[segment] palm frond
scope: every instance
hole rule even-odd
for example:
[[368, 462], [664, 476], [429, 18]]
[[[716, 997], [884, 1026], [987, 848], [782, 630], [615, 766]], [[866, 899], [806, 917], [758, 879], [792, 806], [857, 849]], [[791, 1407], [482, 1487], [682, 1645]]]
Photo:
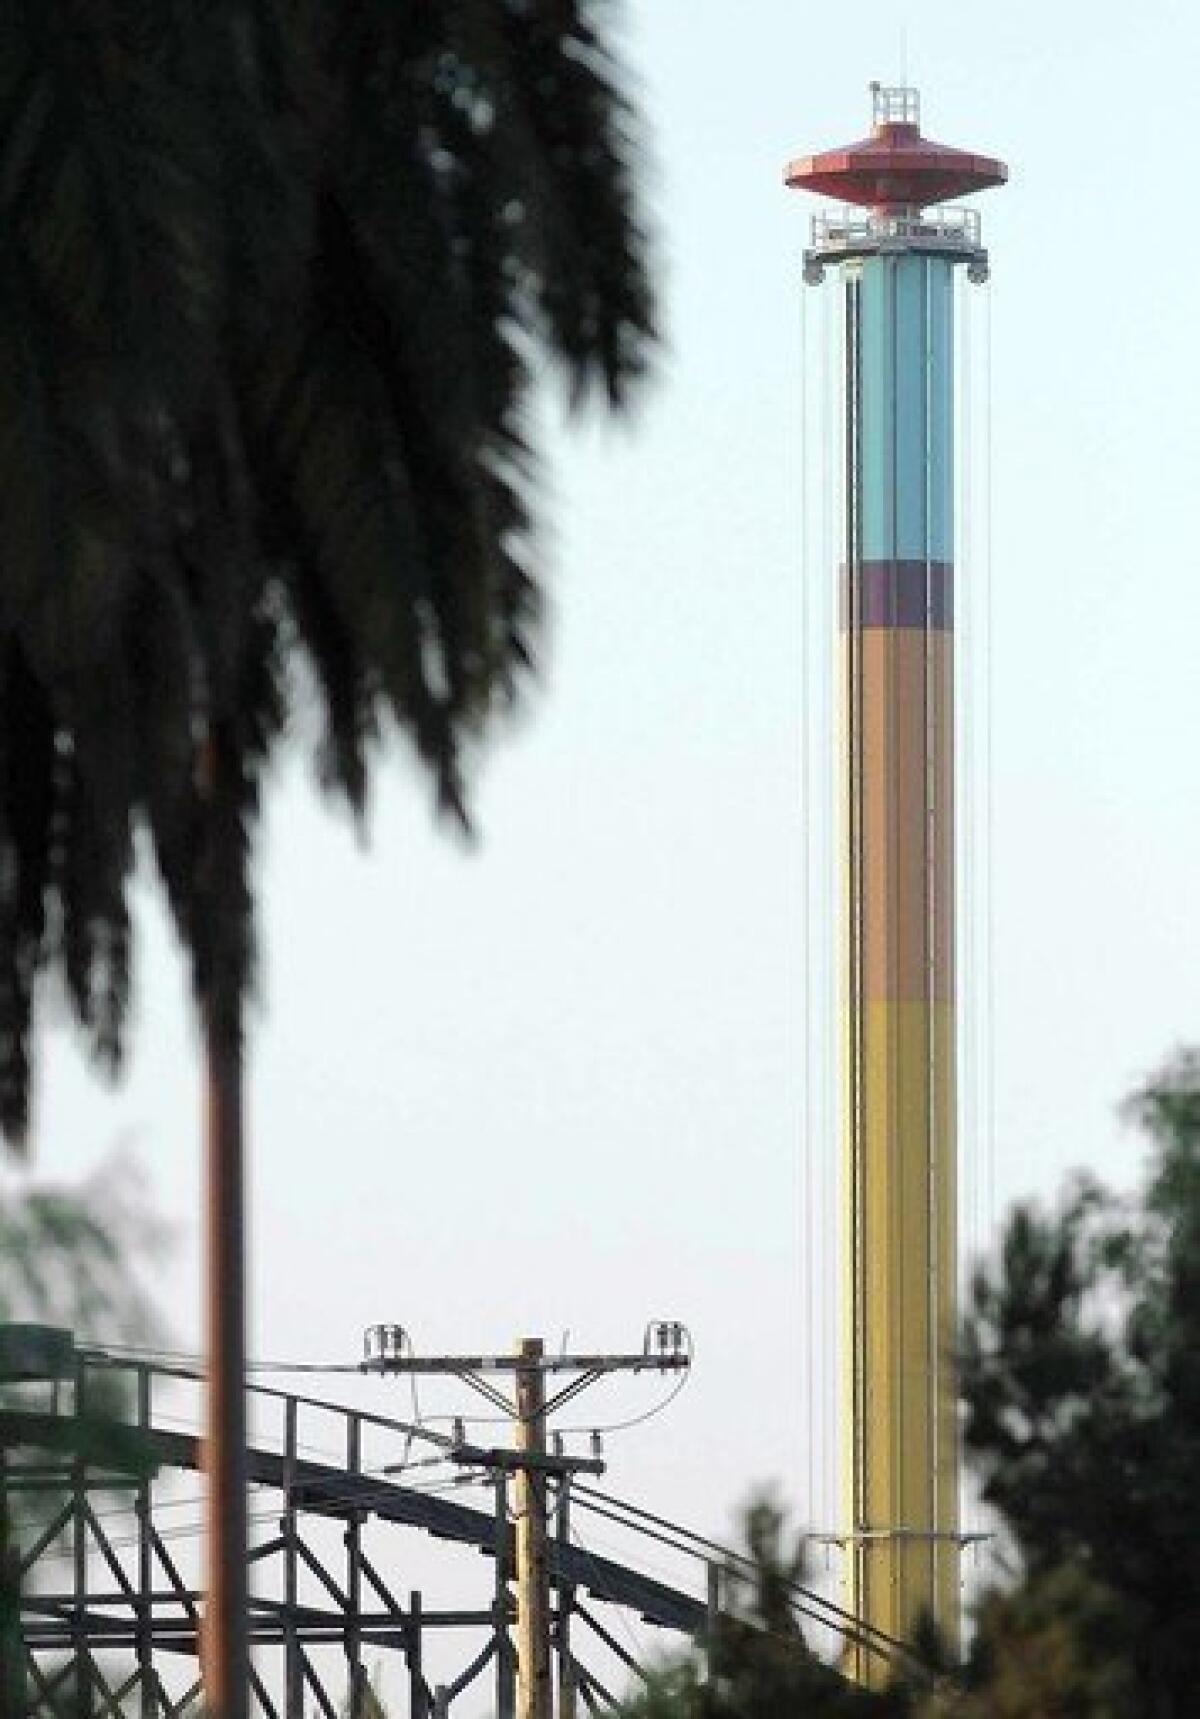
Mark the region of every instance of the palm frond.
[[637, 126], [588, 0], [448, 0], [437, 6], [396, 6], [392, 0], [218, 0], [201, 15], [185, 0], [18, 0], [0, 12], [0, 836], [0, 1129], [17, 1139], [27, 1122], [31, 1022], [40, 973], [55, 966], [100, 1060], [117, 1066], [131, 990], [129, 895], [140, 829], [148, 834], [205, 1012], [236, 1038], [255, 972], [253, 859], [264, 775], [289, 722], [293, 654], [310, 662], [325, 714], [320, 777], [363, 811], [374, 754], [394, 726], [406, 735], [444, 810], [467, 823], [471, 767], [496, 714], [517, 700], [539, 654], [543, 591], [538, 561], [539, 464], [530, 403], [546, 358], [563, 367], [576, 400], [598, 389], [618, 404], [643, 373], [654, 336], [650, 263], [636, 194]]

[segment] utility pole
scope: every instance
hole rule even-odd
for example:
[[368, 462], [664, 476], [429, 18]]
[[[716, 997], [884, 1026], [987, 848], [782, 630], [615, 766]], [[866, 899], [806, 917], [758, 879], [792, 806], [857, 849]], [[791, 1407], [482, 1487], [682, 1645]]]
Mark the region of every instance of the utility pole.
[[[691, 1366], [691, 1342], [685, 1326], [677, 1321], [654, 1321], [647, 1325], [642, 1352], [619, 1354], [546, 1354], [542, 1339], [523, 1338], [511, 1355], [417, 1356], [402, 1326], [380, 1325], [367, 1328], [362, 1372], [457, 1377], [514, 1420], [514, 1449], [489, 1451], [467, 1443], [458, 1432], [447, 1453], [460, 1464], [496, 1470], [498, 1512], [504, 1504], [504, 1475], [514, 1475], [517, 1670], [516, 1719], [555, 1719], [552, 1643], [557, 1634], [559, 1703], [557, 1719], [576, 1719], [574, 1667], [570, 1655], [569, 1615], [572, 1599], [560, 1586], [556, 1620], [550, 1604], [548, 1495], [551, 1480], [558, 1481], [557, 1533], [564, 1543], [569, 1535], [568, 1487], [572, 1474], [604, 1472], [600, 1458], [563, 1455], [558, 1434], [554, 1455], [546, 1448], [549, 1415], [603, 1377], [619, 1372], [686, 1372]], [[491, 1382], [494, 1375], [512, 1376], [512, 1397]], [[552, 1395], [547, 1396], [547, 1379], [567, 1376]]]

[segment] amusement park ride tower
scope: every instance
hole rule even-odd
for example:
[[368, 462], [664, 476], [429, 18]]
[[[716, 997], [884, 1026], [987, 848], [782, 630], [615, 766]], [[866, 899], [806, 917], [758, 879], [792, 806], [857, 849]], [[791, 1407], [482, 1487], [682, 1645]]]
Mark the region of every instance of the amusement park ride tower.
[[[958, 1633], [960, 1544], [956, 1401], [951, 1352], [956, 1312], [957, 1246], [953, 580], [954, 526], [954, 269], [962, 264], [975, 281], [988, 273], [976, 212], [929, 205], [1005, 182], [1003, 164], [922, 138], [916, 90], [873, 85], [873, 133], [865, 141], [790, 164], [786, 184], [854, 207], [814, 216], [804, 278], [815, 284], [836, 268], [844, 339], [844, 515], [840, 604], [844, 699], [840, 768], [845, 888], [842, 926], [845, 1213], [845, 1524], [850, 1609], [873, 1629], [906, 1638], [921, 1611], [930, 1611], [951, 1640]], [[869, 1682], [875, 1673], [865, 1648], [852, 1648], [854, 1676]]]

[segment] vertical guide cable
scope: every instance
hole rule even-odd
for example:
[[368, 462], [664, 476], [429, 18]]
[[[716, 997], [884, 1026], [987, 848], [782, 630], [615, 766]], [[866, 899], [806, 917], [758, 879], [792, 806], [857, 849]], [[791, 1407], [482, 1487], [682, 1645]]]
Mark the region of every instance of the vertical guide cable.
[[[890, 335], [886, 374], [890, 423], [889, 449], [888, 538], [886, 548], [894, 562], [901, 548], [899, 502], [901, 482], [900, 465], [900, 356], [902, 351], [900, 317], [900, 258], [885, 259]], [[892, 1231], [887, 1242], [892, 1284], [898, 1299], [889, 1346], [891, 1438], [890, 1463], [893, 1476], [904, 1472], [904, 1435], [910, 1381], [905, 1378], [903, 1336], [898, 1357], [895, 1350], [895, 1333], [905, 1333], [908, 1317], [905, 1272], [895, 1269], [896, 1232]], [[897, 1098], [899, 1012], [898, 1004], [898, 919], [897, 878], [891, 867], [895, 854], [889, 852], [888, 905], [886, 917], [889, 1033], [887, 1077], [889, 1148], [894, 1152], [900, 1132]], [[900, 735], [895, 713], [897, 671], [895, 638], [889, 639], [886, 663], [876, 695], [882, 704], [889, 757], [885, 784], [886, 804], [884, 844], [891, 849], [896, 840], [898, 822], [897, 753]], [[898, 1214], [900, 1235], [905, 1235], [909, 1224], [903, 1168], [893, 1184], [898, 1191], [888, 1222]], [[883, 1523], [872, 1520], [869, 1526], [895, 1528], [895, 1515]], [[867, 858], [864, 846], [860, 859], [864, 888]], [[865, 998], [859, 1000], [865, 1023]]]
[[[863, 1239], [863, 1131], [866, 1122], [863, 1061], [863, 580], [861, 576], [861, 278], [853, 275], [846, 280], [846, 496], [846, 654], [848, 658], [848, 682], [846, 755], [848, 767], [849, 879], [848, 948], [849, 1036], [849, 1176], [854, 1179], [851, 1203], [851, 1340], [853, 1344], [853, 1417], [851, 1421], [851, 1462], [853, 1466], [853, 1519], [848, 1525], [855, 1534], [862, 1526], [867, 1484], [859, 1428], [865, 1426], [865, 1360], [861, 1314]], [[860, 1543], [853, 1541], [855, 1563], [864, 1561]]]
[[[937, 1174], [940, 1151], [937, 1081], [939, 1072], [935, 1016], [938, 907], [936, 896], [937, 842], [944, 808], [939, 805], [937, 770], [938, 707], [933, 668], [931, 541], [933, 522], [934, 393], [933, 388], [934, 345], [931, 260], [921, 261], [923, 328], [923, 489], [924, 610], [922, 617], [922, 671], [924, 706], [924, 878], [926, 911], [924, 968], [926, 1059], [926, 1245], [928, 1252], [926, 1283], [926, 1471], [930, 1479], [930, 1528], [938, 1525], [938, 1483], [940, 1376], [937, 1327], [940, 1203], [938, 1199]], [[929, 1540], [926, 1550], [931, 1594], [935, 1592], [936, 1542]]]
[[807, 1527], [815, 1527], [817, 1386], [815, 1294], [816, 1180], [814, 1153], [817, 1149], [814, 1096], [813, 975], [816, 942], [813, 909], [814, 844], [816, 839], [812, 786], [813, 717], [811, 683], [812, 643], [811, 637], [810, 460], [808, 374], [808, 287], [802, 283], [800, 294], [800, 433], [801, 493], [800, 712], [802, 851], [802, 961], [801, 1008], [803, 1104], [803, 1197], [801, 1290], [805, 1297], [804, 1326], [806, 1349], [804, 1365], [805, 1390], [806, 1488], [802, 1517]]
[[[887, 1050], [888, 1072], [880, 1084], [887, 1093], [889, 1152], [901, 1164], [893, 1184], [896, 1194], [889, 1217], [888, 1258], [892, 1289], [897, 1298], [888, 1338], [890, 1378], [888, 1382], [891, 1447], [888, 1458], [894, 1478], [904, 1475], [905, 1437], [913, 1381], [907, 1377], [905, 1335], [910, 1312], [907, 1275], [902, 1265], [897, 1267], [898, 1250], [906, 1244], [912, 1222], [901, 1142], [904, 1133], [901, 1092], [907, 1084], [902, 1042], [899, 975], [899, 837], [901, 792], [898, 779], [903, 728], [897, 712], [899, 675], [897, 614], [892, 612], [880, 684], [875, 688], [887, 734], [886, 815], [880, 846], [887, 852], [886, 964], [889, 1018]], [[888, 290], [889, 345], [886, 368], [889, 418], [888, 539], [884, 547], [894, 569], [904, 547], [900, 502], [902, 487], [901, 445], [906, 433], [901, 404], [902, 356], [908, 344], [902, 322], [903, 257], [887, 257], [883, 264]], [[892, 1481], [889, 1518], [869, 1522], [871, 1528], [900, 1526], [895, 1513], [897, 1491], [905, 1490]], [[892, 1568], [906, 1561], [903, 1549], [893, 1540]], [[922, 718], [927, 727], [927, 703], [924, 686]], [[864, 847], [860, 862], [865, 881], [867, 857]]]
[[[980, 1149], [977, 1064], [979, 931], [976, 898], [978, 838], [976, 681], [978, 649], [977, 602], [973, 545], [972, 473], [976, 438], [971, 380], [973, 359], [971, 286], [961, 272], [956, 278], [957, 325], [961, 332], [961, 355], [955, 369], [961, 452], [958, 456], [955, 589], [957, 665], [958, 742], [953, 763], [960, 790], [961, 818], [955, 842], [962, 888], [958, 914], [961, 948], [958, 989], [961, 1017], [958, 1028], [962, 1188], [958, 1197], [964, 1233], [959, 1287], [965, 1287], [968, 1262], [973, 1259], [979, 1242]], [[971, 1500], [966, 1527], [971, 1528]]]
[[983, 1071], [983, 1116], [985, 1179], [984, 1215], [990, 1245], [997, 1218], [995, 1174], [996, 1154], [994, 1007], [995, 1002], [993, 852], [995, 814], [993, 632], [994, 610], [992, 485], [993, 481], [993, 375], [992, 288], [984, 282], [982, 306], [984, 323], [983, 410], [983, 534], [984, 626], [983, 721], [984, 727], [983, 790], [984, 822], [983, 843], [984, 877], [983, 951], [984, 1035], [982, 1047]]
[[833, 753], [839, 635], [836, 619], [837, 555], [835, 548], [835, 521], [841, 517], [835, 491], [842, 462], [834, 457], [840, 441], [835, 419], [835, 378], [842, 365], [835, 363], [835, 340], [844, 341], [844, 315], [840, 294], [827, 284], [821, 296], [820, 344], [822, 371], [820, 438], [822, 477], [820, 496], [820, 554], [818, 651], [822, 725], [818, 740], [821, 814], [818, 886], [821, 935], [821, 1023], [820, 1150], [821, 1284], [833, 1284], [835, 1292], [822, 1301], [821, 1475], [825, 1527], [833, 1527], [839, 1516], [839, 1453], [837, 1435], [840, 1379], [837, 1364], [836, 1290], [840, 1287], [840, 1213], [837, 1196], [841, 1167], [838, 1129], [831, 1124], [838, 1113], [838, 1063], [840, 1052], [838, 986], [840, 982], [835, 934], [841, 878], [837, 869], [835, 832], [840, 814], [834, 787], [836, 776]]

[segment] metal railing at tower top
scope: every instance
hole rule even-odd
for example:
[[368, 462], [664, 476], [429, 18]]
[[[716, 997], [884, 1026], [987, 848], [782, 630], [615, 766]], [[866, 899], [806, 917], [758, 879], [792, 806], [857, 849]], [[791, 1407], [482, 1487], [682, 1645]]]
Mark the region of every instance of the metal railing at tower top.
[[811, 217], [810, 244], [804, 259], [805, 279], [811, 284], [819, 284], [826, 266], [857, 258], [903, 252], [942, 256], [966, 264], [969, 277], [976, 282], [988, 279], [988, 257], [981, 243], [981, 223], [978, 211], [967, 207], [936, 206], [921, 210], [864, 210], [854, 206], [818, 212]]
[[864, 212], [860, 209], [847, 207], [830, 213], [822, 211], [813, 215], [811, 225], [812, 247], [840, 246], [846, 243], [882, 243], [891, 240], [947, 240], [975, 249], [981, 242], [981, 223], [978, 211], [963, 207], [936, 207], [917, 212]]
[[920, 95], [916, 88], [909, 86], [889, 86], [875, 81], [871, 86], [873, 124], [877, 126], [885, 124], [908, 124], [920, 127]]

